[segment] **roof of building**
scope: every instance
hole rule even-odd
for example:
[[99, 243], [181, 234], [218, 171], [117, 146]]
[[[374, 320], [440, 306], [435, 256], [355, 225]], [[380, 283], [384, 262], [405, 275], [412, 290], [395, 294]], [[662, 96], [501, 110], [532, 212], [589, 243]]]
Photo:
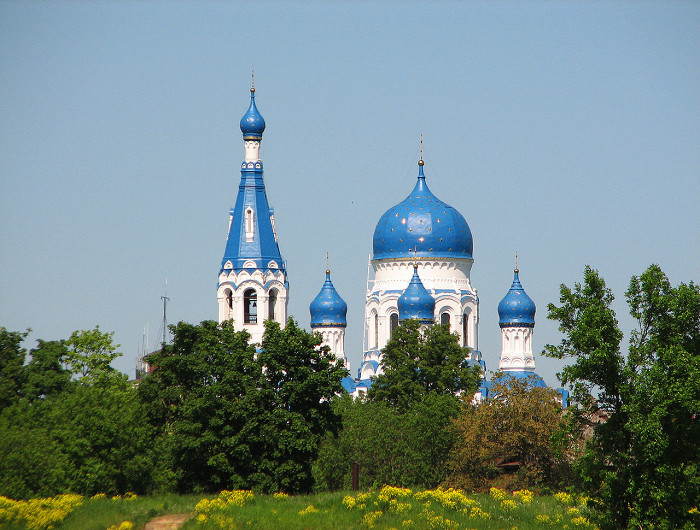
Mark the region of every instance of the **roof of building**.
[[330, 274], [330, 270], [326, 270], [326, 279], [320, 291], [314, 300], [310, 303], [311, 326], [312, 328], [325, 326], [330, 327], [346, 327], [347, 323], [346, 317], [347, 311], [347, 305], [337, 292], [331, 280]]
[[430, 293], [423, 285], [418, 274], [418, 267], [416, 263], [414, 266], [414, 272], [410, 282], [397, 301], [399, 321], [411, 319], [416, 319], [423, 323], [430, 323], [434, 322], [435, 301]]
[[248, 109], [240, 121], [240, 128], [243, 135], [244, 139], [248, 139], [261, 140], [265, 127], [265, 121], [255, 105], [255, 89], [251, 87], [251, 101]]
[[473, 241], [470, 229], [464, 217], [455, 209], [438, 198], [431, 192], [426, 183], [423, 168], [423, 161], [420, 159], [417, 183], [408, 197], [384, 213], [376, 226], [373, 239], [373, 259], [394, 259], [419, 257], [428, 258], [461, 258], [472, 259]]
[[[268, 203], [263, 178], [263, 167], [262, 161], [243, 161], [241, 168], [241, 179], [235, 205], [231, 212], [231, 220], [228, 237], [220, 271], [231, 269], [238, 271], [243, 270], [285, 270], [285, 264], [281, 256], [273, 225], [273, 211]], [[255, 106], [253, 92], [251, 92], [251, 105], [241, 121], [241, 128], [244, 133], [258, 130], [261, 137], [264, 123]]]
[[535, 323], [535, 319], [536, 307], [534, 301], [526, 294], [519, 280], [519, 272], [517, 267], [514, 272], [514, 279], [510, 289], [498, 305], [499, 323], [500, 327], [514, 327], [518, 326], [527, 327], [533, 327]]

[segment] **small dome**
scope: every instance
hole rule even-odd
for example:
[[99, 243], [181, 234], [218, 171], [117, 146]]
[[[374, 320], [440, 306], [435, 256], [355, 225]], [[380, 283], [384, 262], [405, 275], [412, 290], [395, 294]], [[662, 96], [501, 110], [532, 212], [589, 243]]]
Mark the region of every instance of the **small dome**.
[[386, 211], [380, 219], [376, 226], [373, 239], [373, 259], [389, 259], [421, 257], [432, 258], [472, 258], [473, 243], [471, 231], [464, 217], [455, 209], [433, 195], [426, 183], [421, 159], [419, 163], [419, 173], [417, 182], [411, 194], [400, 203]]
[[398, 301], [399, 321], [404, 321], [410, 319], [414, 319], [418, 320], [422, 323], [434, 323], [434, 316], [435, 302], [429, 291], [423, 285], [418, 274], [418, 270], [417, 265], [414, 265], [414, 273], [408, 286], [401, 295]]
[[321, 327], [346, 327], [347, 323], [346, 318], [347, 308], [347, 304], [339, 295], [333, 285], [330, 276], [330, 270], [326, 270], [326, 279], [319, 293], [310, 305], [311, 325], [312, 328]]
[[525, 292], [519, 280], [519, 270], [515, 269], [513, 282], [509, 291], [501, 301], [498, 306], [499, 322], [500, 327], [534, 327], [536, 307], [534, 302]]
[[251, 100], [249, 108], [245, 115], [241, 119], [240, 124], [240, 128], [243, 134], [244, 139], [260, 140], [265, 129], [265, 122], [262, 116], [259, 112], [255, 104], [255, 89], [251, 87]]

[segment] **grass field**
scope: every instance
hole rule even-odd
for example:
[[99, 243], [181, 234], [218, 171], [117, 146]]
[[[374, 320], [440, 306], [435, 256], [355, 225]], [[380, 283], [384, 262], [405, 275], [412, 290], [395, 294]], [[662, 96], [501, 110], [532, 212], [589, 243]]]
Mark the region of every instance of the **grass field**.
[[306, 496], [287, 496], [283, 494], [264, 496], [245, 491], [223, 492], [217, 497], [167, 495], [163, 496], [110, 498], [102, 496], [87, 498], [71, 495], [39, 500], [15, 502], [0, 497], [0, 528], [12, 530], [18, 529], [125, 530], [142, 528], [146, 522], [160, 515], [175, 513], [192, 513], [193, 517], [183, 526], [183, 530], [250, 528], [289, 529], [310, 529], [393, 528], [494, 529], [521, 530], [549, 528], [594, 528], [587, 518], [586, 510], [567, 494], [538, 497], [525, 490], [511, 494], [493, 488], [490, 494], [466, 495], [460, 491], [443, 489], [418, 491], [386, 486], [379, 490], [361, 493], [347, 492], [322, 493]]

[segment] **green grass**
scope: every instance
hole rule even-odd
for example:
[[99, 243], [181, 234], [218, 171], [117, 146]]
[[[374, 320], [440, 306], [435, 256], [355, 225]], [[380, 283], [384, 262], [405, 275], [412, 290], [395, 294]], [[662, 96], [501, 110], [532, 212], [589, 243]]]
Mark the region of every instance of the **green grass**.
[[[54, 529], [87, 530], [103, 530], [126, 521], [133, 523], [133, 529], [143, 528], [146, 522], [161, 515], [177, 513], [194, 513], [195, 517], [183, 525], [183, 530], [232, 528], [299, 529], [412, 528], [416, 529], [433, 528], [494, 530], [498, 529], [539, 530], [543, 528], [593, 529], [585, 519], [585, 509], [580, 508], [581, 513], [567, 513], [574, 505], [564, 505], [553, 496], [534, 497], [530, 503], [524, 502], [518, 497], [496, 492], [496, 496], [485, 494], [464, 495], [459, 492], [436, 490], [427, 493], [415, 493], [397, 488], [388, 488], [383, 490], [361, 493], [349, 492], [318, 493], [313, 495], [278, 498], [271, 496], [232, 493], [219, 496], [188, 495], [184, 496], [168, 495], [122, 499], [84, 499], [82, 504], [69, 513]], [[27, 529], [26, 524], [4, 520], [0, 517], [0, 527], [12, 530]], [[547, 516], [550, 522], [544, 522], [537, 516]], [[477, 517], [486, 513], [488, 518]]]
[[[135, 529], [141, 528], [150, 520], [161, 515], [176, 513], [192, 513], [195, 506], [201, 499], [203, 495], [182, 495], [169, 494], [156, 496], [138, 497], [131, 499], [95, 499], [85, 498], [80, 506], [67, 514], [61, 523], [55, 525], [54, 529], [87, 530], [104, 530], [113, 525], [117, 525], [125, 521], [133, 522]], [[4, 530], [25, 530], [30, 527], [38, 530], [47, 526], [28, 527], [26, 520], [22, 521], [3, 519], [0, 510], [0, 527]]]

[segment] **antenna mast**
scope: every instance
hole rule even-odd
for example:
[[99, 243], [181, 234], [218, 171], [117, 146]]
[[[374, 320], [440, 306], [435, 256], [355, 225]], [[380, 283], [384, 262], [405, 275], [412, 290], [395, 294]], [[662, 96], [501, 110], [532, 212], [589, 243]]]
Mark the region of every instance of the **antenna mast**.
[[166, 313], [167, 303], [170, 299], [167, 296], [167, 279], [166, 277], [165, 290], [165, 295], [160, 297], [163, 301], [163, 334], [162, 345], [164, 346], [166, 343], [167, 321]]

